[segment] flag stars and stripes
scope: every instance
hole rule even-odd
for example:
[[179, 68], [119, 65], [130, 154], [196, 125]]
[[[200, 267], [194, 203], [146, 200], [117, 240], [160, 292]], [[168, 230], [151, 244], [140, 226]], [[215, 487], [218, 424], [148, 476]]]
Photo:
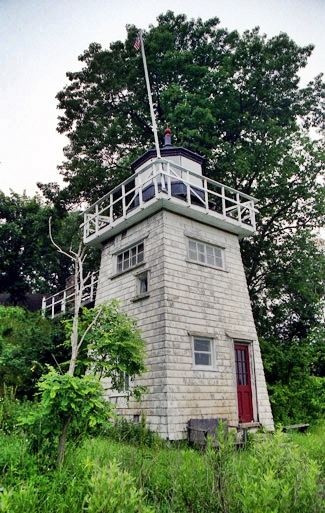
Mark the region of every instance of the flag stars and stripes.
[[134, 44], [134, 49], [138, 51], [141, 45], [141, 39], [140, 34], [138, 34]]

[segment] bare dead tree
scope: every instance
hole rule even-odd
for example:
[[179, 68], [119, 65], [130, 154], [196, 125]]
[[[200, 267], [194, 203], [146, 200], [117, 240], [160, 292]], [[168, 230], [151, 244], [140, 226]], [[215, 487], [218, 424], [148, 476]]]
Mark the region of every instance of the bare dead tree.
[[71, 355], [68, 372], [70, 375], [74, 375], [78, 355], [81, 347], [87, 334], [97, 321], [102, 309], [99, 309], [96, 316], [79, 339], [78, 327], [79, 325], [79, 315], [82, 304], [83, 293], [87, 282], [90, 276], [90, 273], [84, 274], [83, 266], [87, 256], [86, 248], [80, 243], [77, 253], [70, 248], [69, 252], [64, 251], [53, 239], [51, 221], [51, 216], [49, 219], [49, 234], [52, 244], [57, 248], [58, 252], [66, 256], [73, 262], [74, 270], [74, 311], [72, 329], [70, 340], [71, 346]]

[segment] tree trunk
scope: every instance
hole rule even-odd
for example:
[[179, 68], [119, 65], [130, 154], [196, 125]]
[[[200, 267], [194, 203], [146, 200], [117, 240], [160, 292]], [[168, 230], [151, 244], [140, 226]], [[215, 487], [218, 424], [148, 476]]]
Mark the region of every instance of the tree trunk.
[[59, 439], [58, 450], [57, 463], [57, 467], [61, 466], [63, 462], [65, 453], [65, 450], [67, 438], [68, 429], [72, 419], [71, 415], [65, 422], [64, 426], [63, 427], [62, 432]]

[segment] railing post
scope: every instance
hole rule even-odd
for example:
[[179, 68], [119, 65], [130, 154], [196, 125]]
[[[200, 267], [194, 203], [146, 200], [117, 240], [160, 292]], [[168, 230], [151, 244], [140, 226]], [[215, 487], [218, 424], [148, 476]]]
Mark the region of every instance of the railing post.
[[46, 311], [46, 298], [47, 297], [43, 296], [42, 301], [42, 316], [45, 317]]
[[94, 273], [91, 274], [90, 292], [90, 301], [94, 300], [93, 299], [94, 291]]
[[64, 313], [66, 312], [66, 288], [63, 292], [63, 297], [61, 301], [61, 312]]
[[186, 170], [186, 185], [187, 199], [187, 203], [189, 207], [191, 204], [191, 192], [190, 177], [189, 172], [190, 171]]
[[255, 231], [256, 228], [256, 223], [255, 212], [254, 201], [250, 201], [250, 213], [252, 226]]
[[[154, 193], [154, 197], [157, 198], [158, 196], [159, 189], [158, 186], [158, 179], [159, 175], [160, 177], [162, 176], [161, 171], [161, 165], [160, 163], [158, 164], [160, 169], [159, 168], [158, 170], [156, 162], [152, 165], [156, 168], [155, 169], [153, 173], [153, 177]], [[160, 174], [158, 171], [160, 170]]]
[[240, 223], [242, 222], [241, 217], [241, 210], [240, 195], [238, 191], [236, 194], [237, 207], [238, 215], [238, 222]]
[[87, 226], [88, 228], [88, 214], [84, 214], [84, 241], [85, 241], [88, 235]]
[[163, 166], [163, 165], [161, 162], [159, 165], [160, 169], [161, 183], [161, 189], [163, 192], [166, 188], [165, 177]]
[[125, 195], [125, 186], [126, 185], [122, 184], [122, 189], [121, 187], [122, 191], [121, 193], [122, 197], [122, 215], [125, 219], [126, 214], [126, 210]]
[[55, 302], [54, 297], [56, 296], [52, 296], [51, 307], [51, 318], [53, 319], [55, 316]]
[[209, 209], [208, 192], [208, 187], [207, 180], [206, 177], [203, 182], [205, 199], [205, 207], [208, 212]]
[[109, 196], [109, 200], [110, 204], [109, 205], [109, 209], [110, 225], [112, 225], [114, 218], [114, 211], [113, 198], [113, 194], [110, 194]]
[[99, 230], [99, 217], [98, 204], [96, 204], [95, 209], [95, 233], [97, 234]]
[[226, 216], [226, 203], [225, 192], [225, 188], [223, 185], [221, 189], [222, 203], [222, 212], [224, 219]]

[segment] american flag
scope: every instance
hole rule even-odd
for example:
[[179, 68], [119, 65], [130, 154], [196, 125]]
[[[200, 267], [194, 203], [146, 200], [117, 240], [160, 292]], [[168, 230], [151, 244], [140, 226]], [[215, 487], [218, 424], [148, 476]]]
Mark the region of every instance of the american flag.
[[141, 45], [141, 41], [140, 32], [137, 36], [136, 40], [134, 44], [134, 49], [138, 51]]

